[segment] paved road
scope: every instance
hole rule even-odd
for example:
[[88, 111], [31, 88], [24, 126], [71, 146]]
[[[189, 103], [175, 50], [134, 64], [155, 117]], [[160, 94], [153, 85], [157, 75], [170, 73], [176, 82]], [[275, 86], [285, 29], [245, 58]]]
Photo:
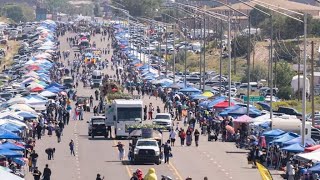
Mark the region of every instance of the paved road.
[[[131, 165], [119, 161], [118, 156], [117, 149], [112, 147], [117, 141], [113, 140], [99, 139], [89, 140], [87, 133], [87, 125], [86, 121], [94, 114], [85, 112], [84, 121], [71, 121], [64, 131], [61, 143], [57, 143], [56, 137], [50, 137], [46, 136], [37, 142], [36, 149], [40, 156], [38, 165], [41, 171], [42, 171], [45, 164], [49, 164], [49, 166], [53, 172], [52, 177], [53, 180], [86, 180], [95, 179], [97, 173], [104, 175], [106, 180], [113, 179], [122, 180], [129, 179], [131, 173], [137, 169], [141, 169], [145, 174], [150, 167], [154, 167], [158, 176], [163, 175], [168, 175], [175, 179], [184, 179], [189, 176], [196, 180], [200, 180], [206, 176], [210, 179], [224, 180], [225, 179], [250, 180], [256, 180], [260, 179], [258, 171], [247, 164], [245, 151], [237, 149], [233, 143], [211, 142], [206, 141], [206, 136], [200, 137], [200, 143], [199, 147], [192, 146], [190, 147], [181, 147], [179, 146], [173, 147], [173, 158], [170, 159], [170, 164], [150, 165]], [[48, 161], [44, 152], [47, 147], [56, 147], [55, 160]], [[94, 90], [87, 88], [83, 88], [80, 82], [78, 91], [78, 95], [84, 95], [88, 96], [94, 94]], [[146, 105], [152, 102], [154, 106], [159, 106], [163, 110], [161, 101], [154, 98], [145, 97], [143, 100]], [[68, 144], [72, 138], [75, 142], [76, 157], [70, 155]], [[92, 38], [97, 44], [98, 48], [105, 47], [108, 42], [100, 42], [100, 35]], [[71, 50], [66, 42], [65, 37], [60, 38], [61, 42], [61, 50]], [[103, 72], [113, 75], [114, 72], [109, 69]], [[129, 141], [121, 140], [126, 146], [127, 151]], [[33, 179], [29, 173], [25, 179]], [[168, 133], [165, 133], [164, 140], [168, 139]], [[179, 139], [176, 144], [180, 144]], [[109, 56], [102, 58], [111, 58]]]

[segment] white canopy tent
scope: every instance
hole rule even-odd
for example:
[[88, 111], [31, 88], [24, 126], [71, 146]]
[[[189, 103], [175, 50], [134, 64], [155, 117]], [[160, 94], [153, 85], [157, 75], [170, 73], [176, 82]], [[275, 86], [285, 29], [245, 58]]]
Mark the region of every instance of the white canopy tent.
[[295, 155], [294, 158], [301, 161], [311, 161], [309, 160], [320, 162], [320, 150], [318, 150], [308, 153], [304, 153]]

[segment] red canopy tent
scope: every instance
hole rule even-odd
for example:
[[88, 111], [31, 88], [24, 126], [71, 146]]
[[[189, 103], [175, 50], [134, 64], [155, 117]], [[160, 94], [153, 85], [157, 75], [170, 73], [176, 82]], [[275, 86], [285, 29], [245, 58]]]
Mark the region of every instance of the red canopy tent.
[[320, 149], [320, 145], [316, 145], [309, 147], [305, 148], [305, 151], [303, 152], [310, 152]]
[[30, 71], [40, 70], [40, 67], [36, 65], [29, 65], [28, 67], [27, 65], [27, 69]]
[[30, 90], [33, 92], [39, 92], [43, 90], [45, 90], [41, 87], [36, 87]]
[[[215, 105], [214, 104], [214, 108], [225, 108], [229, 107], [229, 101], [224, 101], [220, 102]], [[230, 106], [234, 106], [235, 104], [231, 102], [230, 105]]]

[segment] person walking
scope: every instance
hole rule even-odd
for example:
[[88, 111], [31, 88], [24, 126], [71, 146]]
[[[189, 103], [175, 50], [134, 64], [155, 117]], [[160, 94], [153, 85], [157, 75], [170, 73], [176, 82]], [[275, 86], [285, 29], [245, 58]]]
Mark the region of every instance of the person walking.
[[122, 161], [125, 153], [124, 146], [125, 145], [120, 142], [118, 142], [118, 144], [112, 147], [117, 147], [119, 152], [119, 157], [120, 161]]
[[197, 128], [194, 133], [195, 141], [196, 146], [198, 147], [199, 143], [198, 145], [200, 133]]
[[169, 140], [163, 145], [164, 151], [164, 158], [165, 162], [163, 163], [168, 163], [169, 165], [169, 160], [171, 152], [170, 140]]
[[75, 156], [74, 147], [74, 143], [72, 139], [69, 144], [70, 152], [70, 154]]
[[90, 107], [93, 107], [93, 101], [94, 99], [92, 95], [91, 95], [89, 100], [90, 102]]
[[149, 114], [148, 120], [152, 120], [153, 116], [153, 113], [154, 109], [152, 103], [150, 103], [149, 105], [148, 116]]
[[34, 167], [34, 168], [33, 174], [34, 180], [40, 180], [41, 176], [42, 173], [38, 170], [38, 167]]
[[48, 156], [48, 160], [54, 159], [54, 156], [55, 148], [47, 148], [45, 151]]
[[179, 132], [180, 142], [181, 142], [181, 146], [184, 146], [186, 135], [185, 131], [183, 131], [185, 130], [181, 128]]
[[57, 125], [56, 124], [55, 131], [57, 138], [57, 142], [60, 143], [61, 141], [61, 130], [59, 126]]
[[170, 138], [171, 146], [175, 146], [174, 145], [176, 138], [176, 133], [174, 129], [171, 129], [170, 134]]
[[43, 178], [42, 180], [50, 180], [51, 172], [51, 170], [48, 166], [48, 164], [46, 164], [44, 169], [43, 172], [43, 176], [42, 174]]
[[100, 174], [97, 174], [96, 180], [104, 180], [104, 177], [102, 177], [102, 179]]
[[32, 170], [34, 170], [37, 164], [37, 160], [39, 156], [35, 151], [34, 149], [30, 155], [32, 164]]

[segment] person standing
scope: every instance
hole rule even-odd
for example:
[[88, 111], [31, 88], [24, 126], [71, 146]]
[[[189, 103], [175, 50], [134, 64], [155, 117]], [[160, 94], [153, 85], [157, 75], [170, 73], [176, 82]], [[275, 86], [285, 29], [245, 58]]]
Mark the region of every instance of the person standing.
[[32, 164], [32, 169], [34, 170], [35, 169], [37, 164], [37, 160], [39, 156], [35, 151], [34, 149], [30, 155]]
[[124, 144], [123, 144], [120, 142], [118, 142], [118, 144], [112, 147], [117, 147], [119, 152], [119, 157], [120, 161], [122, 161], [125, 153], [124, 150], [125, 152], [124, 148]]
[[164, 146], [164, 158], [165, 162], [163, 163], [168, 163], [169, 165], [169, 160], [171, 152], [170, 140], [169, 140], [164, 144], [163, 148]]
[[102, 179], [100, 174], [97, 174], [96, 180], [104, 180], [104, 177], [102, 177]]
[[41, 176], [42, 173], [38, 170], [38, 167], [34, 167], [33, 176], [34, 176], [34, 180], [40, 180]]
[[170, 134], [170, 138], [171, 146], [175, 146], [174, 145], [176, 138], [176, 133], [174, 129], [171, 129]]
[[184, 130], [184, 129], [181, 128], [180, 133], [179, 131], [179, 135], [181, 142], [181, 146], [184, 146], [185, 138], [186, 138], [186, 134]]
[[198, 145], [200, 133], [197, 128], [194, 133], [195, 141], [196, 146], [198, 147]]
[[93, 107], [93, 101], [94, 99], [92, 95], [91, 95], [89, 100], [90, 102], [90, 107]]
[[48, 164], [46, 164], [44, 169], [43, 172], [43, 179], [41, 180], [50, 180], [51, 172], [51, 170], [48, 166]]
[[152, 103], [150, 103], [149, 105], [148, 116], [149, 114], [148, 120], [152, 120], [153, 116], [153, 113], [154, 109]]
[[99, 99], [99, 91], [97, 89], [95, 92], [95, 97], [98, 102]]
[[58, 125], [55, 126], [55, 131], [57, 138], [57, 142], [60, 143], [61, 141], [61, 131]]
[[70, 151], [71, 155], [74, 155], [75, 157], [74, 147], [74, 143], [72, 139], [69, 144]]

